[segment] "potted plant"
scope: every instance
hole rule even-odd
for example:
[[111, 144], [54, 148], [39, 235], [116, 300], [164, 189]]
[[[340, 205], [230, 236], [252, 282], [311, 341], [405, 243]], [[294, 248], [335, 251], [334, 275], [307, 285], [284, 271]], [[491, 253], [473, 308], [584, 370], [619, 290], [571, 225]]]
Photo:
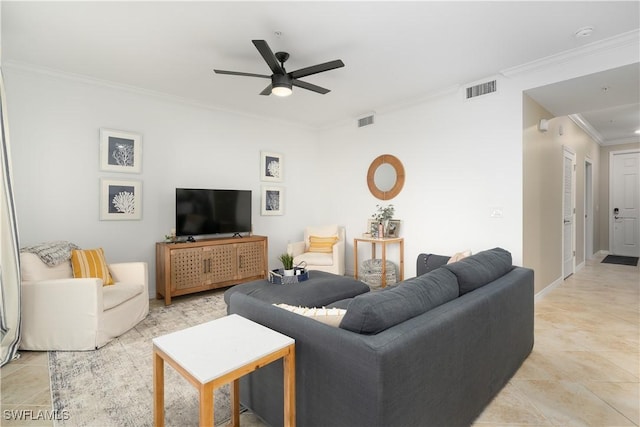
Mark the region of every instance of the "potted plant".
[[284, 270], [284, 275], [287, 276], [293, 276], [294, 274], [293, 261], [293, 256], [288, 253], [284, 253], [279, 256], [279, 260], [282, 262]]
[[[388, 227], [389, 221], [393, 217], [395, 208], [394, 208], [393, 204], [390, 204], [386, 206], [380, 205], [376, 205], [376, 212], [371, 216], [374, 220], [371, 231], [372, 235], [381, 238], [385, 236], [388, 231]], [[380, 228], [380, 224], [382, 224], [382, 234], [379, 232]]]

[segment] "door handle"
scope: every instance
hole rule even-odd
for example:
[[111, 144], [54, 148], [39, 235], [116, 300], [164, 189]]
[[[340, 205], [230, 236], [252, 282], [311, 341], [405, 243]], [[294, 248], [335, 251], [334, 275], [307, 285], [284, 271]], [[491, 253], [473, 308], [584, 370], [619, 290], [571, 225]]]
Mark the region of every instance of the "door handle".
[[568, 224], [572, 222], [571, 221], [566, 219], [564, 219], [564, 224]]

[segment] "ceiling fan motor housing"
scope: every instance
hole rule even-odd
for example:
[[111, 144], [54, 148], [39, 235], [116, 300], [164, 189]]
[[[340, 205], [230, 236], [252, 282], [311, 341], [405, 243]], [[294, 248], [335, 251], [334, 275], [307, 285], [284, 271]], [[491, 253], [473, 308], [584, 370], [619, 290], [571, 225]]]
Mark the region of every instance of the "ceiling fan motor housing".
[[272, 86], [275, 87], [286, 87], [290, 89], [292, 88], [292, 79], [290, 75], [288, 74], [274, 74], [271, 76], [272, 82]]

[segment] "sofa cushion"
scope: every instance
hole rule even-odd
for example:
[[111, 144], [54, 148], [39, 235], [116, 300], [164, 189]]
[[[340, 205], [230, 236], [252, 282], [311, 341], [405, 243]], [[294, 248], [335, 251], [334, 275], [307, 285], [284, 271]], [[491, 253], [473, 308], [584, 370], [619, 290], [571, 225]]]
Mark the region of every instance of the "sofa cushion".
[[363, 334], [375, 334], [423, 313], [442, 304], [454, 299], [458, 296], [458, 285], [455, 275], [448, 270], [438, 269], [424, 275], [406, 280], [394, 288], [387, 288], [381, 291], [364, 294], [355, 297], [348, 306], [346, 314], [340, 324], [340, 328]]
[[308, 265], [321, 266], [329, 266], [333, 265], [333, 253], [308, 252], [304, 253], [294, 257], [294, 264], [297, 265], [305, 261]]
[[73, 270], [73, 276], [76, 278], [98, 278], [103, 280], [103, 286], [111, 285], [114, 283], [105, 260], [103, 248], [96, 248], [98, 249], [82, 250], [73, 250], [71, 253], [71, 263]]
[[120, 282], [113, 285], [103, 287], [103, 310], [105, 311], [117, 306], [135, 297], [143, 292], [143, 284]]
[[494, 248], [494, 249], [483, 251], [454, 263], [448, 264], [443, 267], [453, 273], [457, 278], [460, 289], [460, 295], [463, 295], [488, 283], [504, 275], [513, 269], [511, 253], [501, 248]]
[[294, 306], [281, 303], [283, 304], [274, 304], [275, 306], [312, 319], [331, 326], [338, 327], [346, 311], [345, 309], [329, 308], [321, 307], [323, 308], [310, 307]]
[[71, 265], [69, 261], [59, 264], [54, 267], [47, 266], [36, 254], [28, 252], [21, 252], [20, 255], [21, 279], [25, 282], [71, 278], [73, 277]]

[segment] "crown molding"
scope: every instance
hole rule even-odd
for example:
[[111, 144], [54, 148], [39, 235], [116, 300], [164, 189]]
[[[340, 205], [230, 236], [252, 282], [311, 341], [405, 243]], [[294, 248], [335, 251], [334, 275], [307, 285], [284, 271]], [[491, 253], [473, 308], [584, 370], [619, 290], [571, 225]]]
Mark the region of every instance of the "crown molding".
[[570, 114], [568, 117], [579, 127], [593, 139], [595, 140], [598, 145], [604, 145], [604, 139], [602, 135], [580, 114]]
[[633, 137], [629, 138], [625, 138], [613, 140], [609, 140], [605, 141], [600, 145], [604, 146], [609, 146], [618, 145], [631, 144], [640, 143], [640, 137]]
[[500, 74], [510, 78], [520, 75], [540, 70], [550, 66], [565, 63], [576, 58], [597, 54], [604, 51], [640, 44], [640, 30], [633, 30], [628, 32], [592, 43], [573, 49], [562, 52], [513, 67], [502, 70]]
[[178, 96], [139, 87], [96, 78], [80, 74], [68, 72], [30, 64], [18, 61], [11, 60], [1, 62], [4, 68], [44, 75], [55, 78], [67, 80], [89, 85], [108, 88], [158, 99], [171, 103], [175, 103], [208, 110], [240, 116], [254, 120], [283, 124], [306, 130], [315, 130], [313, 126], [304, 125], [296, 122], [283, 120], [222, 107], [197, 101], [193, 99]]

